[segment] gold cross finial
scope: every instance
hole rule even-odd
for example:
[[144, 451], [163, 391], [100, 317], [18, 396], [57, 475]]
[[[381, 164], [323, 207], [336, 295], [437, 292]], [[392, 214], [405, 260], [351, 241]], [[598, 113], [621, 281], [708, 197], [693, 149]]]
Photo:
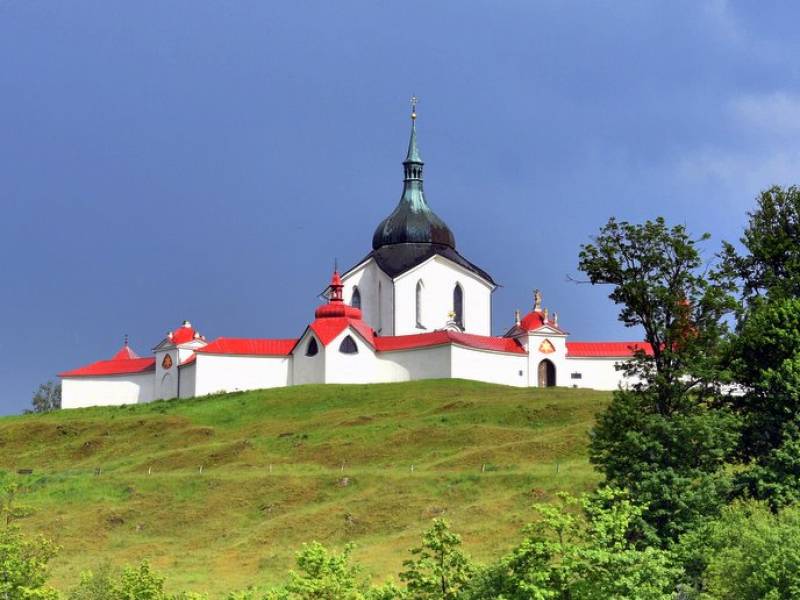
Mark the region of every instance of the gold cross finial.
[[412, 96], [411, 101], [412, 112], [411, 115], [412, 120], [415, 120], [417, 116], [416, 111], [416, 106], [418, 102], [418, 98], [416, 96]]

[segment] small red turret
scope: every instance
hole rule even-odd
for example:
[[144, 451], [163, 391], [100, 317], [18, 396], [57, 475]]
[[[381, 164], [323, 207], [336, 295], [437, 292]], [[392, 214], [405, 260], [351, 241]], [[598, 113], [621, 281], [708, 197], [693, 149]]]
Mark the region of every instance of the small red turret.
[[343, 286], [341, 278], [338, 271], [334, 271], [328, 291], [328, 303], [317, 308], [314, 315], [317, 319], [345, 317], [358, 320], [362, 320], [362, 313], [360, 309], [345, 304], [343, 300]]

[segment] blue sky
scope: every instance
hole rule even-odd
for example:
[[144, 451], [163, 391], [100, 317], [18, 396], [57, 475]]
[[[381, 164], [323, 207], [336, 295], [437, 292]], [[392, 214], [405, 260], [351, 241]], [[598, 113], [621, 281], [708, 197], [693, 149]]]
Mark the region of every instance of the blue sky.
[[15, 413], [26, 406], [35, 387], [59, 371], [112, 355], [128, 333], [133, 347], [143, 355], [185, 318], [208, 336], [293, 337], [309, 322], [336, 257], [343, 266], [356, 262], [369, 250], [373, 228], [396, 205], [401, 189], [401, 164], [408, 137], [408, 97], [419, 95], [419, 142], [426, 165], [426, 195], [432, 207], [454, 230], [459, 250], [503, 284], [494, 296], [496, 334], [512, 323], [514, 308], [529, 309], [535, 286], [575, 339], [635, 339], [638, 333], [619, 326], [606, 290], [573, 283], [579, 247], [611, 216], [638, 221], [660, 215], [713, 235], [706, 254], [711, 258], [721, 239], [737, 239], [758, 191], [770, 185], [798, 183], [800, 165], [800, 8], [796, 4], [703, 2], [216, 2], [0, 1], [0, 413]]

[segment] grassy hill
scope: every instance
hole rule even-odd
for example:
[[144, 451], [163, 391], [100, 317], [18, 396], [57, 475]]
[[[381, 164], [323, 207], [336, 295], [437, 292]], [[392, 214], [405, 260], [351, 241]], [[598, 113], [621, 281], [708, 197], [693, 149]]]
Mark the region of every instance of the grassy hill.
[[519, 539], [519, 528], [532, 519], [531, 502], [549, 499], [557, 490], [584, 491], [598, 481], [586, 458], [586, 433], [610, 397], [609, 393], [570, 389], [521, 389], [451, 380], [361, 386], [304, 386], [116, 408], [94, 408], [0, 419], [0, 470], [33, 469], [33, 474], [18, 476], [25, 489], [17, 501], [33, 509], [20, 523], [26, 531], [43, 533], [64, 547], [53, 563], [53, 583], [64, 590], [77, 582], [79, 572], [108, 560], [117, 565], [148, 559], [168, 576], [169, 585], [213, 594], [282, 579], [301, 542], [316, 540], [335, 546], [356, 542], [355, 557], [379, 578], [396, 572], [433, 517], [444, 515], [463, 536], [467, 550], [479, 559], [496, 555]]

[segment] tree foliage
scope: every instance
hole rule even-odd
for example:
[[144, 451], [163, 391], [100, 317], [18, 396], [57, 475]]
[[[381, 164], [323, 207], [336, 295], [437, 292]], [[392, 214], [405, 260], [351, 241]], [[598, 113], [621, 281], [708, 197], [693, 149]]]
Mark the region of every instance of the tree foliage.
[[771, 300], [759, 303], [751, 309], [740, 327], [730, 353], [731, 369], [735, 379], [744, 388], [744, 394], [732, 398], [734, 405], [742, 414], [744, 419], [741, 454], [744, 459], [760, 457], [781, 444], [786, 424], [795, 420], [800, 414], [800, 298]]
[[749, 214], [749, 221], [744, 234], [740, 241], [746, 252], [740, 253], [730, 242], [724, 245], [723, 256], [726, 269], [741, 281], [743, 298], [748, 304], [767, 295], [773, 299], [800, 297], [800, 188], [795, 186], [784, 188], [775, 186], [762, 192], [758, 198], [756, 210]]
[[626, 368], [627, 372], [640, 378], [645, 386], [653, 390], [654, 408], [663, 416], [682, 410], [687, 392], [716, 382], [717, 350], [726, 327], [723, 317], [734, 309], [733, 285], [721, 272], [702, 269], [703, 263], [697, 244], [709, 238], [707, 233], [696, 240], [690, 236], [683, 225], [668, 227], [662, 218], [640, 224], [616, 221], [612, 217], [590, 244], [583, 245], [579, 257], [579, 269], [586, 273], [591, 284], [611, 286], [610, 299], [620, 306], [619, 320], [628, 327], [641, 327], [652, 354], [641, 349]]
[[0, 598], [11, 600], [58, 600], [58, 592], [46, 585], [48, 574], [47, 564], [57, 554], [57, 547], [51, 542], [41, 537], [33, 538], [25, 538], [16, 526], [0, 526]]
[[726, 468], [727, 458], [736, 446], [738, 438], [738, 421], [729, 411], [712, 409], [702, 403], [686, 406], [682, 412], [675, 412], [666, 417], [658, 413], [649, 390], [618, 390], [607, 410], [599, 416], [590, 443], [590, 460], [602, 469], [609, 484], [630, 489], [643, 508], [637, 530], [644, 543], [659, 544], [674, 540], [682, 533], [707, 516], [716, 514], [728, 496], [732, 483]]
[[737, 442], [737, 421], [730, 411], [718, 410], [714, 403], [722, 376], [720, 351], [727, 328], [724, 317], [734, 310], [733, 285], [722, 272], [704, 269], [699, 244], [709, 237], [692, 238], [683, 226], [668, 227], [662, 218], [639, 225], [610, 219], [592, 242], [581, 247], [579, 267], [593, 284], [612, 286], [609, 296], [620, 308], [619, 319], [628, 327], [640, 327], [649, 348], [639, 349], [624, 369], [634, 383], [627, 390], [618, 390], [608, 410], [599, 417], [590, 442], [590, 459], [604, 473], [608, 485], [628, 488], [643, 506], [641, 534], [650, 542], [673, 540], [698, 519], [716, 512], [728, 493], [729, 479], [722, 468]]
[[421, 600], [426, 599], [455, 600], [468, 583], [474, 570], [469, 559], [460, 548], [461, 540], [458, 535], [450, 531], [448, 523], [441, 519], [435, 519], [431, 528], [424, 533], [421, 546], [411, 549], [414, 558], [404, 562], [406, 570], [400, 574], [400, 578], [406, 585], [411, 597]]
[[32, 412], [37, 413], [43, 413], [61, 409], [61, 398], [62, 388], [61, 383], [56, 383], [49, 381], [40, 385], [32, 398]]
[[743, 302], [737, 333], [728, 355], [730, 372], [743, 393], [730, 396], [730, 404], [742, 418], [742, 435], [737, 457], [748, 466], [737, 477], [740, 494], [766, 500], [775, 508], [800, 499], [800, 341], [800, 187], [774, 187], [761, 193], [755, 211], [749, 214], [749, 222], [741, 241], [743, 248], [741, 253], [728, 243], [723, 253], [726, 268], [741, 281]]
[[264, 596], [264, 600], [368, 600], [372, 598], [369, 583], [359, 567], [351, 562], [352, 545], [347, 545], [341, 553], [330, 551], [317, 541], [303, 546], [296, 558], [298, 570], [290, 572], [289, 581], [285, 586], [270, 591]]
[[[597, 600], [636, 598], [642, 600], [666, 600], [673, 597], [674, 587], [681, 573], [668, 552], [653, 547], [640, 549], [630, 542], [629, 535], [632, 526], [641, 515], [641, 508], [632, 503], [623, 491], [605, 488], [593, 496], [586, 495], [579, 500], [562, 494], [563, 506], [535, 505], [542, 520], [527, 527], [524, 540], [508, 555], [485, 571], [471, 590], [469, 598], [505, 600], [548, 600], [552, 599]], [[573, 507], [579, 508], [577, 515]]]
[[103, 565], [95, 572], [89, 571], [82, 573], [79, 584], [68, 593], [67, 600], [206, 600], [205, 596], [188, 592], [180, 592], [176, 594], [170, 594], [165, 591], [165, 577], [155, 572], [147, 561], [143, 561], [136, 567], [126, 566], [120, 575], [115, 577], [109, 564]]
[[685, 564], [694, 566], [689, 573], [695, 594], [686, 596], [704, 600], [788, 600], [800, 597], [800, 508], [793, 507], [774, 514], [765, 505], [754, 502], [740, 502], [724, 508], [719, 519], [709, 522], [683, 537], [677, 550]]

